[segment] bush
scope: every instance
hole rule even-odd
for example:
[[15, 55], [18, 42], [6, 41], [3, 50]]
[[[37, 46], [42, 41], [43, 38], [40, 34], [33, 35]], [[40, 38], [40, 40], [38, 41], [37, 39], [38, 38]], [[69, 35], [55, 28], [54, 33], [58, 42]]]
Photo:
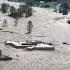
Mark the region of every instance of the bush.
[[20, 5], [20, 6], [17, 10], [18, 12], [25, 13], [26, 10], [28, 6], [26, 5]]
[[51, 6], [49, 5], [45, 5], [45, 8], [49, 8]]
[[12, 14], [16, 13], [16, 8], [12, 6], [10, 8], [10, 14]]
[[23, 17], [23, 13], [25, 13], [27, 6], [25, 5], [20, 5], [20, 6], [17, 10], [18, 15], [19, 17]]
[[18, 10], [18, 14], [19, 12], [22, 16], [23, 14], [24, 12], [27, 18], [28, 17], [32, 16], [32, 8], [30, 6], [26, 5], [20, 5], [20, 6]]
[[17, 17], [17, 12], [15, 8], [16, 7], [11, 6], [10, 9], [10, 15], [8, 15], [14, 18]]
[[28, 17], [32, 16], [32, 8], [26, 5], [19, 5], [21, 6], [17, 9], [16, 9], [12, 6], [11, 5], [10, 11], [10, 15], [8, 15], [14, 18], [18, 17], [19, 18], [23, 17], [24, 12], [26, 15], [26, 17]]
[[8, 9], [8, 7], [9, 5], [4, 3], [2, 4], [1, 5], [1, 11], [4, 13], [6, 13]]
[[24, 17], [28, 17], [32, 16], [32, 8], [30, 7], [29, 6], [26, 10], [25, 14], [27, 15]]
[[69, 13], [67, 12], [69, 11], [66, 10], [62, 11], [63, 16], [64, 15], [67, 15]]
[[68, 14], [68, 10], [69, 8], [68, 3], [62, 3], [63, 10], [62, 11], [63, 15], [67, 15]]
[[33, 6], [35, 2], [35, 0], [25, 0], [25, 3], [30, 6]]

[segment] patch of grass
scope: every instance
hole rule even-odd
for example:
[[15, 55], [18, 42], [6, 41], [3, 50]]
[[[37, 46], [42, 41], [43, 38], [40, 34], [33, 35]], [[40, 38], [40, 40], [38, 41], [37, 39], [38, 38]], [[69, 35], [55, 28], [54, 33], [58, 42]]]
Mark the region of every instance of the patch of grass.
[[56, 8], [55, 4], [56, 6], [56, 2], [47, 2], [49, 3], [45, 3], [51, 7], [48, 8], [52, 8], [55, 9]]

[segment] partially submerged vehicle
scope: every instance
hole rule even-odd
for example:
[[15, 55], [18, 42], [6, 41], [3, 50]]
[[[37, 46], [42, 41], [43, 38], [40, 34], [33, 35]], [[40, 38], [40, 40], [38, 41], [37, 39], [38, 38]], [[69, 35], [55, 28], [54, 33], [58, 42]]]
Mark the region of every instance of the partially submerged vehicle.
[[37, 46], [27, 47], [27, 50], [54, 50], [54, 47], [51, 45], [46, 44], [42, 43], [40, 44], [35, 45]]
[[45, 43], [41, 41], [35, 41], [27, 42], [29, 41], [23, 42], [18, 42], [10, 41], [6, 41], [5, 44], [7, 45], [11, 45], [12, 47], [21, 49], [22, 48], [26, 48], [26, 50], [54, 50], [55, 49], [50, 42], [49, 44], [47, 43]]
[[19, 42], [11, 41], [7, 41], [6, 40], [5, 45], [10, 45], [15, 48], [22, 48], [29, 47], [33, 45], [38, 45], [36, 43], [32, 42]]

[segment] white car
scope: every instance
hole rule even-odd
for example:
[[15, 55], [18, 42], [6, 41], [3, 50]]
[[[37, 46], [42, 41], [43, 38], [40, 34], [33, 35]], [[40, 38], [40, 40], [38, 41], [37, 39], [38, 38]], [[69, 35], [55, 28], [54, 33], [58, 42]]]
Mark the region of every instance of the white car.
[[55, 48], [51, 45], [53, 44], [49, 44], [39, 41], [26, 42], [19, 42], [11, 41], [7, 41], [6, 40], [5, 45], [10, 45], [14, 47], [15, 48], [26, 48], [26, 50], [35, 50], [33, 49], [38, 50], [54, 50]]
[[55, 48], [51, 45], [46, 44], [42, 43], [35, 45], [31, 47], [27, 47], [27, 50], [54, 50]]
[[27, 42], [21, 42], [15, 41], [17, 42], [13, 41], [7, 41], [6, 40], [5, 45], [9, 45], [15, 48], [21, 48], [30, 47], [30, 44], [27, 44]]

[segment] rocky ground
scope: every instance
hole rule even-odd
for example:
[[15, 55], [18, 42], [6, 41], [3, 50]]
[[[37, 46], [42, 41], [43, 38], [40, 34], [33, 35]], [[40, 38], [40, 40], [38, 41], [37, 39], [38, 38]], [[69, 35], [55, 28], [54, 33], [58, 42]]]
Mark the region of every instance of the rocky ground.
[[[19, 19], [18, 24], [18, 26], [14, 26], [14, 19], [9, 17], [4, 14], [0, 13], [0, 28], [4, 29], [2, 30], [0, 30], [0, 48], [1, 48], [3, 53], [1, 53], [9, 56], [15, 59], [12, 60], [10, 61], [0, 61], [0, 70], [70, 70], [70, 45], [65, 44], [65, 45], [61, 43], [65, 42], [70, 43], [70, 26], [67, 22], [70, 18], [70, 14], [66, 15], [68, 16], [62, 16], [64, 15], [54, 12], [53, 11], [53, 10], [41, 8], [33, 8], [35, 12], [34, 12], [32, 17], [26, 18], [22, 17], [24, 18]], [[15, 41], [24, 41], [29, 39], [34, 40], [38, 40], [46, 42], [52, 42], [54, 47], [55, 47], [55, 50], [53, 51], [46, 51], [48, 50], [44, 51], [37, 50], [31, 51], [25, 51], [25, 49], [17, 49], [13, 48], [10, 46], [5, 46], [4, 41], [12, 40]], [[31, 35], [29, 36], [25, 34], [27, 32], [26, 27], [27, 23], [30, 19], [31, 20], [33, 24], [33, 29]], [[4, 18], [5, 20], [6, 18], [8, 23], [6, 27], [2, 27], [3, 23]]]

